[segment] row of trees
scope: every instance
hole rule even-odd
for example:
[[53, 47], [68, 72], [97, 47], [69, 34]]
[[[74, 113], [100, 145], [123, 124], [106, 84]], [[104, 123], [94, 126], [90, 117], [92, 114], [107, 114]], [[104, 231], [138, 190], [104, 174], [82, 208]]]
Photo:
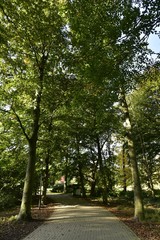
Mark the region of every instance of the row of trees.
[[[141, 193], [141, 181], [147, 184], [154, 194], [154, 186], [158, 181], [158, 172], [160, 167], [159, 156], [159, 99], [160, 77], [158, 61], [155, 65], [149, 57], [150, 51], [147, 47], [147, 38], [159, 24], [158, 1], [128, 1], [124, 0], [106, 1], [101, 0], [97, 1], [90, 0], [58, 1], [37, 0], [33, 1], [3, 1], [0, 5], [2, 23], [0, 29], [1, 56], [0, 103], [1, 159], [0, 164], [3, 177], [0, 181], [1, 195], [12, 189], [21, 190], [25, 176], [22, 200], [18, 219], [31, 219], [31, 204], [33, 189], [37, 188], [39, 175], [43, 174], [44, 196], [44, 202], [49, 178], [61, 168], [61, 172], [68, 179], [75, 175], [79, 180], [84, 197], [86, 193], [85, 184], [90, 185], [91, 196], [95, 194], [98, 187], [106, 202], [109, 194], [114, 191], [116, 185], [123, 183], [124, 190], [126, 190], [128, 180], [134, 183], [135, 218], [141, 220], [144, 216], [143, 203]], [[131, 177], [130, 168], [132, 172], [132, 181]]]

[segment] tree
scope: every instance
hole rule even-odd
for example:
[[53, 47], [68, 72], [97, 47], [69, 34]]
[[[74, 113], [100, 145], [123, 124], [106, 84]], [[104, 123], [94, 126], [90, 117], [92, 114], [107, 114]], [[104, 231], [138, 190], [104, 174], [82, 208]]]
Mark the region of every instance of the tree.
[[[125, 116], [130, 121], [130, 116], [127, 103], [125, 99], [126, 95], [137, 85], [134, 77], [140, 71], [142, 71], [145, 64], [144, 59], [146, 55], [147, 51], [146, 47], [147, 43], [145, 39], [148, 32], [146, 28], [143, 31], [144, 15], [146, 17], [148, 13], [140, 12], [139, 5], [133, 4], [133, 1], [97, 1], [91, 4], [91, 1], [68, 1], [70, 11], [69, 12], [69, 23], [71, 39], [73, 47], [73, 55], [77, 66], [75, 66], [75, 73], [86, 81], [103, 86], [104, 92], [109, 90], [112, 95], [110, 96], [113, 108], [114, 103], [119, 101], [118, 98], [120, 91], [123, 87], [123, 101], [125, 104]], [[134, 146], [133, 137], [133, 126], [128, 131], [128, 146], [130, 149], [130, 156], [132, 160], [132, 167], [134, 169], [135, 203], [135, 218], [142, 219], [143, 217], [143, 205], [141, 195], [141, 189], [137, 163]], [[141, 37], [141, 33], [145, 33], [145, 38]], [[101, 159], [100, 154], [99, 155], [99, 159]]]
[[[1, 90], [1, 111], [9, 116], [12, 124], [19, 130], [18, 136], [23, 136], [24, 146], [29, 156], [21, 208], [18, 219], [31, 219], [31, 202], [32, 188], [36, 164], [37, 152], [39, 158], [46, 159], [46, 177], [44, 183], [46, 190], [48, 174], [48, 164], [55, 155], [59, 162], [63, 162], [63, 170], [67, 176], [68, 166], [72, 165], [73, 169], [79, 170], [78, 174], [84, 194], [85, 190], [84, 186], [91, 169], [94, 182], [103, 183], [104, 197], [108, 189], [112, 190], [114, 183], [114, 157], [111, 148], [113, 144], [112, 139], [115, 134], [119, 133], [117, 119], [122, 116], [129, 125], [126, 136], [132, 165], [134, 169], [135, 201], [135, 217], [140, 219], [143, 215], [143, 210], [137, 160], [137, 155], [140, 151], [135, 146], [135, 137], [136, 129], [132, 119], [127, 97], [138, 86], [137, 81], [141, 81], [138, 73], [142, 73], [148, 62], [147, 56], [148, 52], [146, 39], [158, 24], [159, 16], [153, 11], [158, 10], [158, 1], [134, 1], [118, 0], [112, 1], [72, 0], [54, 2], [45, 0], [27, 1], [3, 1], [0, 5], [2, 21], [0, 40], [3, 44], [1, 50]], [[119, 103], [120, 97], [123, 104], [121, 113], [116, 110], [115, 105]], [[48, 120], [52, 128], [48, 130]], [[143, 144], [147, 150], [151, 154], [147, 145]], [[95, 187], [93, 183], [92, 188], [93, 193]], [[47, 149], [45, 142], [49, 142]], [[55, 145], [52, 150], [51, 144]]]
[[60, 69], [60, 59], [61, 59], [64, 40], [63, 27], [63, 23], [60, 15], [58, 2], [52, 5], [52, 2], [44, 1], [42, 2], [38, 0], [33, 2], [31, 1], [23, 2], [18, 0], [13, 2], [11, 1], [1, 3], [1, 11], [3, 15], [3, 25], [10, 34], [8, 39], [7, 46], [3, 48], [2, 63], [3, 70], [2, 75], [2, 82], [1, 84], [5, 98], [4, 100], [3, 109], [8, 107], [8, 111], [12, 113], [18, 122], [22, 132], [28, 143], [28, 153], [29, 155], [21, 206], [18, 219], [31, 219], [31, 201], [36, 159], [36, 152], [39, 130], [41, 122], [41, 116], [43, 113], [43, 105], [45, 102], [45, 98], [48, 94], [47, 89], [51, 88]]
[[[3, 176], [0, 180], [0, 209], [2, 209], [6, 207], [11, 207], [20, 202], [23, 186], [23, 177], [25, 173], [27, 154], [25, 147], [26, 146], [26, 142], [23, 136], [19, 137], [18, 138], [18, 134], [19, 128], [14, 128], [12, 122], [11, 124], [11, 119], [7, 118], [8, 114], [3, 112], [3, 114], [2, 115], [0, 111], [0, 117], [1, 121], [0, 126], [0, 140], [1, 144], [0, 149], [1, 153], [0, 158], [0, 172], [1, 176]], [[12, 199], [11, 197], [12, 194]]]
[[142, 195], [141, 183], [139, 174], [138, 163], [135, 150], [136, 149], [134, 140], [133, 135], [133, 124], [131, 120], [130, 113], [128, 105], [124, 91], [122, 89], [121, 99], [123, 112], [125, 119], [124, 126], [126, 130], [126, 135], [125, 133], [127, 143], [129, 158], [130, 158], [132, 173], [134, 189], [134, 218], [139, 221], [140, 219], [140, 221], [144, 219], [144, 209]]
[[142, 80], [135, 91], [129, 96], [129, 100], [131, 104], [130, 110], [132, 119], [134, 126], [134, 138], [136, 142], [137, 147], [136, 148], [136, 152], [138, 157], [138, 161], [141, 164], [142, 178], [145, 185], [146, 182], [154, 197], [154, 185], [157, 185], [158, 180], [156, 176], [159, 169], [159, 139], [158, 141], [159, 135], [159, 115], [158, 117], [159, 111], [159, 85], [160, 87], [159, 78], [159, 64], [157, 63], [146, 71], [141, 76]]
[[[118, 185], [123, 188], [123, 192], [126, 193], [127, 191], [127, 187], [131, 185], [132, 184], [132, 180], [130, 164], [129, 157], [127, 151], [127, 144], [126, 142], [122, 144], [122, 149], [121, 151], [117, 153], [117, 162], [116, 181], [117, 185]], [[119, 148], [118, 149], [119, 151]]]

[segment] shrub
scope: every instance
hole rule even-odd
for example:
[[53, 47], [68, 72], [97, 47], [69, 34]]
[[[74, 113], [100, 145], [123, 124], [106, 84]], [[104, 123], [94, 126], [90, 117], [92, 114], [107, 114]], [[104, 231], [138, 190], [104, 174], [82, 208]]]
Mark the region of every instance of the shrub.
[[15, 196], [9, 195], [10, 194], [1, 193], [0, 196], [0, 210], [4, 210], [15, 206], [17, 204], [17, 200]]

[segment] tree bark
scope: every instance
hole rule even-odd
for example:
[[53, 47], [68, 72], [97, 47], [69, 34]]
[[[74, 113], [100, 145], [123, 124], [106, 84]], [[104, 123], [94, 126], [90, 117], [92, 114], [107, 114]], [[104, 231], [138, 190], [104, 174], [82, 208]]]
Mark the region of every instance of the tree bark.
[[92, 152], [91, 150], [91, 152], [93, 165], [92, 172], [92, 178], [91, 185], [90, 196], [96, 196], [96, 187], [97, 179], [97, 175], [98, 163], [99, 165], [98, 159], [95, 159], [94, 154]]
[[85, 197], [86, 197], [86, 191], [84, 185], [84, 175], [83, 175], [81, 163], [78, 164], [79, 171], [80, 183], [82, 192], [82, 196]]
[[78, 168], [80, 183], [82, 194], [83, 197], [86, 197], [86, 192], [84, 184], [84, 180], [83, 169], [83, 160], [80, 155], [80, 151], [79, 140], [78, 136], [76, 136], [77, 154], [78, 164]]
[[23, 192], [21, 205], [19, 214], [17, 218], [19, 220], [30, 220], [32, 219], [31, 214], [31, 206], [32, 196], [32, 192], [34, 177], [35, 168], [36, 156], [36, 144], [35, 140], [30, 140], [29, 145], [29, 157], [27, 166], [25, 179]]
[[137, 161], [136, 158], [134, 146], [134, 143], [131, 136], [128, 136], [128, 145], [129, 153], [132, 169], [132, 173], [134, 184], [134, 218], [139, 221], [143, 220], [144, 218], [144, 210], [142, 196], [142, 192], [141, 187], [139, 174]]
[[126, 192], [127, 190], [127, 181], [126, 170], [125, 155], [125, 144], [123, 144], [122, 157], [122, 162], [123, 176], [123, 191]]
[[91, 182], [91, 186], [90, 195], [91, 197], [96, 195], [95, 190], [96, 184], [96, 180], [95, 179]]
[[122, 106], [123, 112], [125, 116], [125, 122], [124, 126], [126, 129], [126, 139], [127, 139], [129, 155], [131, 164], [133, 181], [134, 187], [134, 219], [140, 221], [144, 219], [144, 210], [143, 203], [141, 186], [139, 174], [137, 161], [135, 152], [135, 148], [134, 141], [132, 133], [133, 130], [131, 122], [129, 110], [124, 91], [122, 90], [121, 96]]
[[40, 106], [42, 93], [43, 85], [42, 87], [43, 76], [43, 72], [44, 71], [40, 72], [40, 89], [36, 95], [36, 106], [34, 110], [33, 111], [33, 123], [32, 134], [30, 138], [26, 134], [24, 129], [23, 126], [21, 127], [25, 135], [28, 142], [29, 150], [29, 156], [27, 165], [26, 174], [24, 185], [22, 198], [20, 210], [18, 215], [17, 220], [30, 220], [32, 219], [31, 212], [32, 193], [34, 178], [35, 169], [36, 157], [36, 151], [38, 136], [39, 127], [40, 111]]
[[107, 192], [108, 190], [106, 176], [106, 172], [105, 174], [104, 167], [102, 157], [100, 142], [98, 135], [97, 138], [97, 142], [98, 156], [98, 160], [100, 168], [100, 171], [102, 183], [102, 193], [103, 201], [104, 203], [108, 203], [108, 192]]
[[46, 204], [46, 202], [47, 198], [46, 200], [47, 194], [48, 183], [49, 175], [49, 165], [50, 153], [48, 149], [47, 155], [45, 159], [45, 168], [43, 182], [43, 196], [42, 198], [43, 204]]

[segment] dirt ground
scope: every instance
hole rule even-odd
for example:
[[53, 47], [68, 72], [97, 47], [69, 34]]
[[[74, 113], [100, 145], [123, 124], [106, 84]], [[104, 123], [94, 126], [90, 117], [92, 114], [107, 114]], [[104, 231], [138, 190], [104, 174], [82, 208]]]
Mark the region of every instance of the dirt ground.
[[37, 228], [38, 227], [53, 213], [54, 209], [54, 204], [49, 204], [40, 209], [36, 206], [33, 206], [32, 210], [32, 214], [33, 220], [30, 222], [15, 222], [17, 221], [13, 220], [15, 215], [16, 216], [18, 213], [19, 209], [17, 208], [14, 209], [7, 212], [1, 212], [0, 215], [0, 240], [20, 240], [22, 239]]
[[160, 222], [156, 223], [150, 222], [137, 222], [134, 220], [133, 219], [133, 212], [129, 211], [131, 210], [126, 211], [122, 210], [117, 210], [117, 208], [115, 207], [107, 207], [107, 209], [117, 216], [120, 220], [124, 222], [128, 227], [134, 231], [137, 236], [142, 240], [160, 240]]

